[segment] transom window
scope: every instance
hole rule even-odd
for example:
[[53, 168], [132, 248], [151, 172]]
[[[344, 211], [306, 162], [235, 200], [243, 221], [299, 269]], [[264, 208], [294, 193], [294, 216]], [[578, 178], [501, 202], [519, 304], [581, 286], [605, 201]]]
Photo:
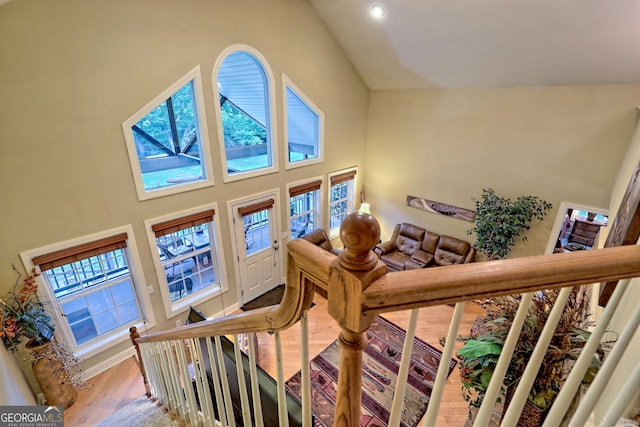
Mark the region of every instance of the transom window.
[[139, 199], [141, 200], [213, 185], [213, 181], [203, 106], [201, 83], [198, 67], [186, 76], [177, 82], [122, 124], [124, 132]]
[[348, 214], [354, 212], [355, 188], [355, 180], [356, 170], [349, 171], [335, 174], [330, 176], [329, 207], [330, 237], [333, 238], [339, 235], [340, 226], [342, 222]]
[[189, 214], [148, 224], [153, 234], [153, 242], [157, 250], [157, 265], [162, 294], [165, 301], [165, 306], [168, 316], [173, 315], [196, 301], [201, 302], [203, 297], [210, 296], [215, 292], [221, 290], [222, 276], [220, 270], [215, 236], [217, 232], [214, 223], [215, 208], [210, 208]]
[[[56, 323], [64, 330], [70, 332], [69, 343], [71, 348], [76, 351], [85, 349], [101, 338], [112, 336], [118, 333], [123, 336], [133, 324], [141, 323], [143, 319], [141, 305], [136, 288], [136, 281], [130, 267], [131, 262], [127, 241], [127, 232], [107, 237], [33, 257], [31, 261], [40, 268], [48, 293], [53, 296], [54, 304], [60, 309], [56, 311]], [[58, 311], [63, 316], [57, 316]]]
[[298, 238], [320, 227], [319, 209], [320, 203], [320, 190], [322, 183], [321, 179], [294, 186], [289, 188], [290, 226], [290, 236], [291, 240]]
[[248, 46], [232, 46], [220, 55], [219, 62], [214, 69], [215, 89], [219, 102], [219, 111], [221, 134], [220, 140], [224, 142], [221, 152], [226, 164], [224, 173], [225, 181], [230, 181], [277, 171], [277, 149], [273, 143], [275, 132], [272, 116], [273, 107], [272, 90], [273, 80], [262, 56], [256, 51]]
[[323, 134], [324, 114], [284, 75], [285, 99], [286, 138], [288, 150], [287, 168], [302, 166], [319, 162], [323, 160]]

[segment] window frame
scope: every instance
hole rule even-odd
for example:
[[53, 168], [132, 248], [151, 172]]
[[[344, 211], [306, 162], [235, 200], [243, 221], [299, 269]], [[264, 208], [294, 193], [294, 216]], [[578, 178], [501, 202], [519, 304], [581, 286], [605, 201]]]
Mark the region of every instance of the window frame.
[[175, 301], [171, 301], [171, 295], [165, 273], [165, 269], [157, 250], [156, 235], [153, 229], [154, 225], [211, 210], [218, 212], [217, 202], [145, 220], [145, 227], [149, 244], [151, 250], [158, 286], [161, 295], [166, 318], [170, 319], [187, 311], [190, 306], [203, 303], [228, 291], [229, 287], [225, 268], [224, 253], [220, 248], [220, 241], [221, 231], [219, 221], [214, 214], [212, 222], [213, 228], [210, 232], [210, 239], [211, 261], [214, 269], [216, 281], [210, 286], [192, 293]]
[[[267, 60], [259, 51], [249, 45], [241, 44], [234, 44], [224, 49], [218, 56], [215, 62], [212, 72], [212, 83], [214, 100], [216, 100], [215, 109], [216, 122], [218, 130], [218, 138], [222, 170], [223, 182], [227, 183], [279, 172], [279, 154], [277, 140], [277, 115], [275, 89], [275, 79]], [[226, 58], [236, 52], [243, 52], [253, 56], [255, 60], [259, 62], [263, 70], [267, 88], [266, 115], [269, 118], [265, 120], [269, 125], [266, 133], [271, 157], [271, 166], [263, 168], [229, 174], [228, 169], [227, 157], [221, 111], [221, 107], [219, 102], [220, 94], [218, 83], [218, 76], [221, 66]]]
[[[284, 153], [286, 153], [285, 160], [285, 169], [287, 170], [324, 162], [324, 131], [325, 115], [310, 99], [310, 98], [295, 85], [291, 79], [283, 73], [283, 117], [284, 127], [283, 131]], [[311, 110], [317, 115], [317, 142], [316, 140], [318, 156], [314, 158], [291, 162], [290, 159], [288, 128], [289, 128], [288, 105], [288, 96], [287, 92], [289, 89]]]
[[335, 228], [331, 228], [331, 208], [333, 204], [331, 200], [331, 192], [334, 185], [338, 185], [331, 183], [333, 178], [345, 174], [353, 173], [352, 187], [347, 195], [347, 210], [346, 215], [355, 212], [356, 194], [356, 184], [358, 168], [356, 166], [351, 168], [345, 169], [329, 173], [328, 175], [327, 194], [327, 230], [329, 230], [329, 238], [332, 239], [339, 237], [340, 227]]
[[316, 191], [315, 198], [316, 206], [312, 213], [314, 216], [314, 228], [322, 228], [323, 220], [324, 190], [323, 192], [324, 184], [324, 180], [322, 176], [320, 176], [287, 184], [286, 188], [287, 218], [287, 225], [290, 241], [296, 239], [292, 232], [291, 225], [292, 218], [290, 206], [291, 206], [291, 189], [300, 186], [307, 184], [311, 184], [320, 181], [320, 187], [316, 190], [311, 191]]
[[[181, 193], [215, 185], [214, 172], [212, 164], [208, 129], [207, 125], [201, 73], [199, 64], [198, 65], [146, 104], [122, 123], [122, 128], [132, 171], [138, 199], [140, 201]], [[158, 189], [146, 190], [144, 184], [135, 142], [132, 130], [133, 126], [191, 81], [193, 81], [194, 104], [197, 127], [196, 131], [198, 136], [201, 163], [203, 167], [205, 177], [201, 180], [182, 183]]]
[[156, 326], [156, 321], [135, 239], [131, 224], [116, 228], [21, 252], [20, 257], [26, 270], [31, 271], [35, 266], [32, 260], [39, 256], [96, 241], [123, 233], [127, 235], [125, 252], [133, 287], [142, 319], [133, 324], [128, 324], [106, 333], [84, 344], [76, 345], [73, 333], [68, 322], [64, 317], [60, 304], [46, 279], [41, 275], [36, 278], [38, 286], [38, 299], [52, 304], [53, 309], [51, 314], [56, 326], [55, 334], [57, 339], [67, 344], [76, 355], [82, 358], [89, 358], [121, 343], [129, 340], [129, 328], [133, 326], [149, 329]]

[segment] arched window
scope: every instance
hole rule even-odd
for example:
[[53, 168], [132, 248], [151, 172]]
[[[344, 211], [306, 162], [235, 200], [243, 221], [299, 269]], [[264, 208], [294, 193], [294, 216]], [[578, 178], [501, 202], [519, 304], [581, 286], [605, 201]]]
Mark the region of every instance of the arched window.
[[222, 157], [226, 165], [223, 172], [225, 182], [256, 176], [277, 171], [278, 166], [275, 139], [275, 125], [272, 118], [275, 108], [273, 98], [273, 78], [264, 58], [253, 48], [243, 45], [237, 45], [227, 48], [218, 58], [213, 73], [215, 94], [219, 102], [218, 115]]

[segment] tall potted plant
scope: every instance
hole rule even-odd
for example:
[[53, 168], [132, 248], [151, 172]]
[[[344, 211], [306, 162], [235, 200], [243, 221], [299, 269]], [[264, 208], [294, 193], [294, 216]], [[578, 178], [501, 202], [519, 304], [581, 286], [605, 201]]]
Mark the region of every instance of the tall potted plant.
[[[589, 329], [592, 325], [590, 321], [588, 292], [583, 288], [574, 288], [565, 305], [564, 313], [559, 322], [528, 396], [524, 412], [517, 426], [537, 426], [541, 424], [548, 409], [554, 400], [567, 377], [573, 363], [579, 355], [590, 335]], [[459, 338], [466, 344], [458, 350], [463, 397], [470, 403], [470, 407], [476, 407], [481, 404], [497, 363], [520, 302], [520, 296], [508, 296], [493, 299], [486, 305], [487, 313], [470, 336]], [[558, 290], [548, 290], [534, 294], [524, 325], [505, 375], [504, 388], [508, 405], [509, 397], [522, 377], [524, 370], [558, 295]], [[609, 343], [603, 342], [592, 359], [592, 363], [583, 380], [584, 385], [592, 381], [600, 365]]]
[[534, 219], [539, 221], [543, 220], [547, 213], [552, 208], [552, 204], [535, 196], [520, 196], [514, 201], [496, 195], [494, 191], [490, 189], [483, 189], [482, 195], [479, 200], [474, 199], [476, 210], [475, 226], [467, 231], [467, 235], [476, 234], [476, 241], [474, 245], [479, 252], [485, 254], [489, 260], [505, 258], [512, 249], [519, 237], [526, 242], [527, 236], [523, 234], [531, 228], [531, 223]]
[[44, 303], [38, 300], [36, 279], [39, 275], [35, 269], [21, 281], [21, 275], [14, 266], [17, 277], [12, 291], [4, 298], [0, 298], [0, 337], [5, 345], [10, 351], [15, 352], [22, 341], [27, 340], [25, 348], [31, 352], [34, 375], [44, 395], [48, 405], [69, 407], [74, 403], [77, 397], [75, 387], [83, 385], [79, 360], [75, 356], [64, 344], [56, 342], [54, 338], [55, 327]]

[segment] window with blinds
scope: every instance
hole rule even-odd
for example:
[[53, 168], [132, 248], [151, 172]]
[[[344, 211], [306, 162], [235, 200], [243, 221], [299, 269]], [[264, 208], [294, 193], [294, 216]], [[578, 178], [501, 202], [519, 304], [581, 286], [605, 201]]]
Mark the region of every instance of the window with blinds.
[[290, 236], [291, 240], [301, 237], [317, 228], [321, 228], [320, 221], [320, 192], [322, 180], [318, 179], [289, 187], [289, 212]]
[[141, 320], [141, 309], [136, 295], [135, 282], [130, 271], [126, 232], [37, 256], [32, 259], [33, 264], [39, 266], [46, 283], [50, 288], [63, 314], [57, 321], [65, 322], [72, 334], [75, 343], [71, 347], [75, 349], [113, 332], [126, 331], [133, 324]]
[[179, 215], [172, 217], [149, 221], [148, 226], [151, 234], [150, 238], [157, 249], [156, 265], [158, 270], [158, 276], [167, 314], [170, 316], [198, 300], [220, 289], [219, 261], [216, 246], [216, 235], [214, 219], [216, 209], [212, 207], [192, 213]]
[[305, 166], [323, 161], [323, 138], [324, 114], [302, 92], [287, 76], [283, 75], [284, 99], [284, 117], [286, 121], [285, 130], [285, 139], [287, 143], [288, 152], [286, 168]]
[[354, 212], [355, 188], [355, 182], [356, 170], [354, 169], [329, 175], [329, 180], [330, 184], [329, 195], [329, 213], [330, 235], [331, 238], [338, 236], [341, 223], [346, 217], [350, 213]]

